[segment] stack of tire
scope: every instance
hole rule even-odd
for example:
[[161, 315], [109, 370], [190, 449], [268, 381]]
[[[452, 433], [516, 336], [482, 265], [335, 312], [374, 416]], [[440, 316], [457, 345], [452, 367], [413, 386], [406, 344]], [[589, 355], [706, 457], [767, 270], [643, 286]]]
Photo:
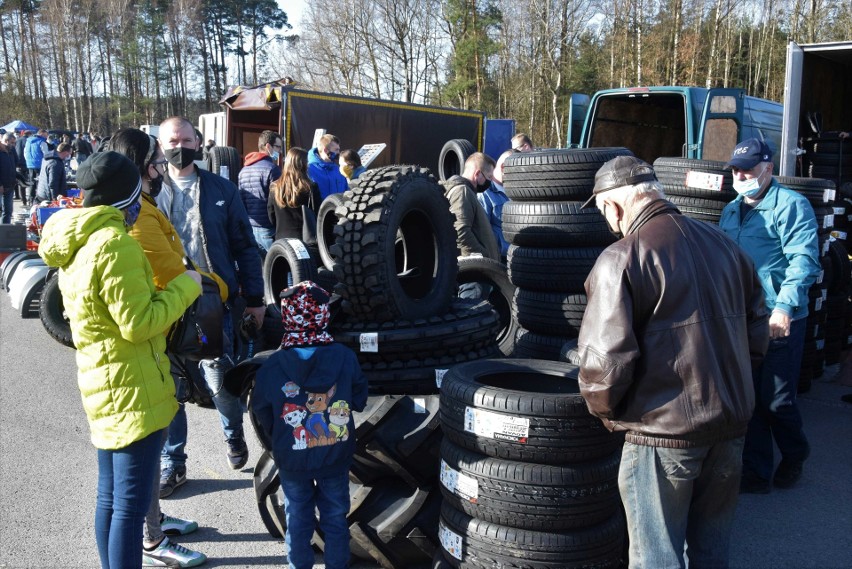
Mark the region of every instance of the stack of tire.
[[[318, 220], [319, 257], [334, 270], [328, 275], [337, 299], [330, 331], [336, 340], [354, 350], [369, 382], [370, 397], [366, 411], [355, 414], [357, 445], [350, 479], [352, 500], [349, 518], [353, 556], [375, 561], [387, 568], [408, 568], [428, 563], [436, 551], [440, 493], [436, 491], [441, 431], [438, 416], [438, 390], [444, 373], [456, 364], [500, 355], [496, 341], [500, 321], [489, 303], [456, 299], [457, 251], [453, 218], [442, 189], [429, 171], [415, 166], [393, 166], [367, 171], [351, 190], [322, 203]], [[316, 275], [316, 260], [297, 239], [274, 242], [265, 262], [267, 297], [271, 301], [286, 284]], [[264, 455], [255, 470], [255, 488], [262, 517], [272, 535], [281, 535], [285, 527], [283, 500], [270, 456]], [[322, 550], [324, 538], [318, 530], [314, 544]]]
[[660, 157], [654, 163], [654, 169], [669, 201], [676, 205], [683, 215], [713, 224], [718, 225], [723, 208], [738, 195], [733, 188], [733, 177], [730, 169], [725, 169], [725, 162], [680, 158]]
[[[834, 210], [835, 229], [832, 233], [832, 237], [844, 248], [848, 260], [852, 260], [852, 182], [845, 182], [839, 188]], [[845, 316], [846, 322], [843, 334], [844, 340], [844, 350], [852, 348], [852, 284], [848, 284], [846, 291], [847, 301], [845, 307]], [[852, 275], [847, 275], [851, 282]]]
[[620, 567], [624, 559], [626, 528], [618, 494], [617, 479], [623, 437], [609, 433], [598, 419], [590, 415], [578, 390], [576, 365], [538, 360], [498, 359], [462, 364], [451, 369], [444, 378], [440, 399], [440, 416], [445, 437], [441, 447], [441, 491], [444, 497], [439, 530], [441, 556], [436, 556], [433, 567], [480, 568], [505, 567], [563, 568]]
[[567, 340], [577, 337], [586, 306], [584, 282], [601, 252], [615, 240], [600, 212], [594, 207], [581, 209], [581, 205], [592, 194], [595, 173], [607, 161], [620, 155], [632, 155], [626, 148], [596, 148], [584, 150], [550, 149], [510, 155], [504, 165], [504, 189], [510, 200], [503, 208], [503, 233], [510, 245], [508, 256], [509, 280], [517, 287], [512, 304], [513, 317], [519, 325], [513, 355], [517, 357], [558, 361], [561, 348]]

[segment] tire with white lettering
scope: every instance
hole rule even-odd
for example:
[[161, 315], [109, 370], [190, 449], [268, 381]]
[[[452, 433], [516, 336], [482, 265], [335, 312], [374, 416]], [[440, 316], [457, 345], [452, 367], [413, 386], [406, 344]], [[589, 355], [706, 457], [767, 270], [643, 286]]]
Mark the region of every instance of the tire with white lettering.
[[603, 251], [604, 247], [577, 247], [547, 248], [525, 247], [510, 245], [508, 253], [508, 272], [511, 283], [518, 287], [534, 291], [580, 293], [584, 292], [584, 283], [599, 256]]
[[344, 203], [345, 198], [343, 193], [333, 193], [325, 198], [319, 208], [317, 216], [317, 240], [319, 253], [322, 265], [329, 270], [333, 270], [333, 266], [335, 262], [333, 255], [329, 251], [329, 247], [335, 242], [334, 229], [338, 222], [339, 218], [336, 211], [338, 207]]
[[557, 466], [526, 463], [493, 458], [460, 447], [445, 439], [441, 446], [441, 491], [448, 504], [472, 517], [501, 525], [540, 531], [563, 530], [594, 525], [605, 521], [615, 514], [620, 505], [617, 479], [620, 460], [619, 451], [595, 461]]
[[529, 202], [511, 201], [504, 204], [502, 224], [504, 236], [511, 244], [529, 247], [553, 247], [606, 246], [616, 241], [608, 229], [607, 223], [600, 211], [596, 207], [581, 208], [582, 202]]
[[807, 198], [813, 207], [831, 205], [838, 197], [835, 184], [833, 180], [826, 179], [794, 177], [777, 176], [775, 177], [779, 184], [793, 190]]
[[207, 169], [216, 175], [220, 175], [222, 165], [228, 167], [228, 177], [233, 184], [238, 184], [238, 176], [242, 166], [239, 154], [236, 148], [224, 146], [215, 146], [210, 149], [208, 156]]
[[297, 239], [281, 239], [273, 242], [268, 251], [263, 264], [264, 294], [267, 303], [279, 305], [279, 296], [280, 292], [293, 284], [306, 280], [316, 280], [317, 274], [316, 265], [308, 249], [303, 242]]
[[698, 198], [706, 200], [728, 203], [738, 195], [733, 188], [733, 178], [731, 170], [725, 167], [725, 162], [669, 157], [659, 157], [653, 164], [656, 175], [662, 185], [667, 196], [676, 196]]
[[329, 330], [335, 339], [357, 353], [360, 362], [394, 362], [407, 359], [438, 358], [481, 349], [494, 345], [499, 331], [498, 315], [489, 302], [456, 299], [450, 307], [449, 311], [441, 315], [409, 321], [405, 320], [381, 323], [365, 322], [348, 318], [336, 319]]
[[517, 152], [508, 157], [504, 164], [504, 189], [507, 196], [513, 200], [520, 201], [583, 201], [592, 195], [595, 174], [604, 163], [618, 156], [633, 155], [627, 148], [610, 148], [570, 149], [543, 149], [530, 152]]
[[445, 143], [439, 155], [438, 166], [439, 178], [441, 182], [445, 181], [454, 175], [459, 175], [462, 173], [466, 159], [472, 154], [476, 152], [476, 149], [472, 143], [465, 139], [452, 139]]
[[555, 531], [536, 531], [500, 525], [471, 517], [444, 502], [441, 511], [438, 533], [445, 559], [454, 567], [468, 569], [615, 569], [622, 566], [625, 534], [625, 522], [621, 510], [602, 523], [582, 529]]
[[[335, 227], [336, 244], [328, 249], [335, 259], [334, 272], [340, 283], [335, 291], [343, 298], [342, 307], [345, 312], [370, 321], [414, 320], [446, 312], [454, 295], [458, 252], [452, 214], [442, 189], [429, 171], [418, 166], [390, 166], [366, 171], [361, 177], [359, 184], [344, 194], [346, 201], [339, 207], [340, 221]], [[398, 243], [401, 239], [405, 253], [397, 256]]]
[[517, 322], [512, 316], [511, 308], [515, 287], [508, 278], [507, 266], [492, 259], [468, 256], [458, 258], [458, 268], [457, 284], [475, 282], [489, 285], [491, 289], [487, 300], [493, 307], [499, 317], [499, 329], [496, 340], [502, 354], [506, 356], [512, 355], [514, 348], [514, 340], [517, 330]]
[[578, 367], [566, 363], [540, 360], [493, 359], [467, 363], [453, 367], [443, 378], [440, 401], [441, 420], [445, 436], [459, 446], [493, 457], [525, 462], [559, 465], [598, 459], [609, 455], [621, 447], [624, 437], [608, 432], [599, 419], [590, 414], [580, 393], [577, 379]]
[[546, 292], [517, 288], [513, 301], [513, 309], [516, 318], [521, 327], [534, 332], [556, 336], [576, 337], [579, 333], [580, 328], [587, 305], [587, 298], [585, 294], [569, 294], [562, 292]]
[[39, 315], [45, 329], [51, 337], [64, 346], [75, 348], [72, 336], [70, 322], [65, 314], [63, 300], [58, 283], [59, 272], [55, 272], [46, 282], [41, 294], [39, 304]]

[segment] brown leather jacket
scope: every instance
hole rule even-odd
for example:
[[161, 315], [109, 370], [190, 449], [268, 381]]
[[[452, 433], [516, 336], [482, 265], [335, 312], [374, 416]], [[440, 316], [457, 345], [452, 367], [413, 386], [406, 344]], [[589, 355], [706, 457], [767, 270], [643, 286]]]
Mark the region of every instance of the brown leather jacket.
[[625, 237], [607, 248], [599, 258], [585, 284], [589, 301], [578, 340], [581, 369], [579, 376], [581, 392], [589, 408], [611, 431], [627, 431], [626, 440], [635, 444], [676, 448], [705, 446], [744, 435], [754, 407], [752, 367], [761, 361], [768, 347], [768, 317], [761, 284], [749, 256], [716, 227], [682, 216], [672, 204], [661, 199], [649, 202], [633, 220]]

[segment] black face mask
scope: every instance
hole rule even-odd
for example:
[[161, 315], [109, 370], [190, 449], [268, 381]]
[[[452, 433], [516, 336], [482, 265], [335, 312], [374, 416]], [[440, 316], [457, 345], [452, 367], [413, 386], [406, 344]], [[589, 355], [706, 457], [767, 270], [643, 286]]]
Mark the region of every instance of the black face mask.
[[182, 170], [192, 164], [196, 153], [195, 149], [182, 147], [175, 147], [177, 148], [164, 149], [164, 155], [169, 164], [179, 170]]
[[484, 183], [482, 184], [477, 185], [475, 189], [479, 193], [481, 193], [487, 190], [491, 187], [491, 181], [486, 179]]
[[163, 186], [163, 176], [161, 175], [154, 179], [150, 179], [149, 184], [149, 194], [152, 198], [156, 198], [161, 191]]

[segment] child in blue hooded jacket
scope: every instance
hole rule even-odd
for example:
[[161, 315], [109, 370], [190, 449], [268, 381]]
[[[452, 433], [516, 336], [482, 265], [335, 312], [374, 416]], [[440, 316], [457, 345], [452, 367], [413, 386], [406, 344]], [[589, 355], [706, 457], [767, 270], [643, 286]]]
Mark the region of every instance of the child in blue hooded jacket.
[[286, 330], [280, 349], [266, 361], [257, 373], [251, 403], [258, 425], [272, 444], [272, 451], [285, 497], [286, 537], [290, 569], [307, 569], [313, 567], [314, 555], [310, 542], [315, 528], [315, 508], [319, 510], [319, 522], [325, 537], [324, 561], [328, 569], [348, 569], [350, 536], [346, 518], [350, 507], [348, 474], [355, 447], [353, 411], [363, 410], [367, 400], [368, 386], [354, 352], [335, 341], [326, 330], [329, 320], [329, 293], [311, 281], [304, 281], [282, 291], [281, 310]]

